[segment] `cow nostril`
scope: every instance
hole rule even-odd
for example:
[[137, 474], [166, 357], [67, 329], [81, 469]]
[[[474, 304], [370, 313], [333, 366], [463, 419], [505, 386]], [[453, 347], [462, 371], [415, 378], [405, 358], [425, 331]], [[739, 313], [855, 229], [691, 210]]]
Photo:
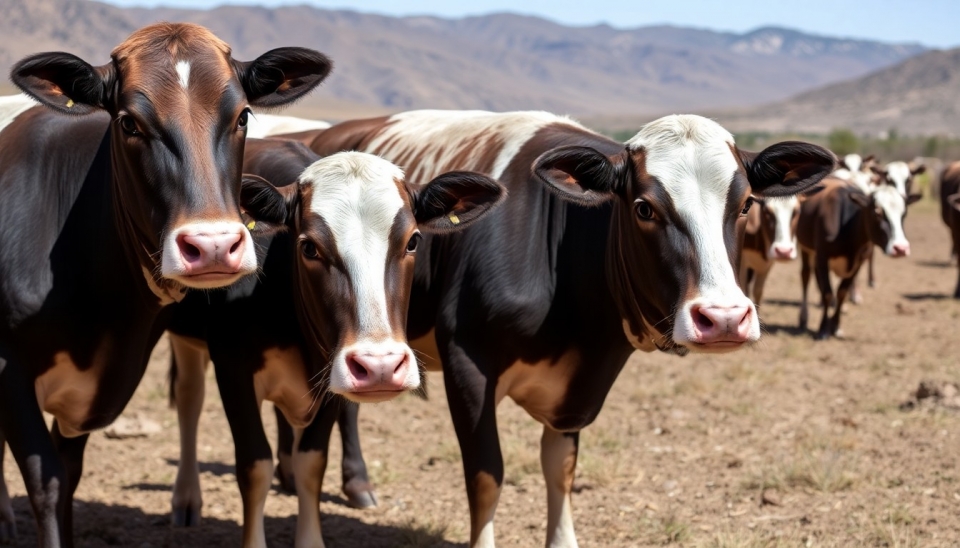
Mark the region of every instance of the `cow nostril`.
[[691, 314], [696, 325], [701, 331], [710, 329], [714, 327], [714, 323], [708, 316], [703, 313], [701, 308], [696, 308], [691, 310]]
[[398, 362], [393, 372], [393, 374], [397, 374], [399, 372], [404, 368], [406, 364], [408, 359], [406, 354], [404, 354], [400, 360]]
[[346, 361], [350, 371], [354, 378], [358, 380], [365, 380], [369, 375], [369, 371], [352, 355], [346, 357]]
[[242, 238], [240, 238], [231, 246], [229, 250], [229, 254], [233, 254], [236, 253], [240, 246], [242, 242]]
[[196, 246], [187, 242], [182, 240], [179, 245], [182, 256], [187, 260], [192, 262], [200, 259], [202, 255], [201, 250]]

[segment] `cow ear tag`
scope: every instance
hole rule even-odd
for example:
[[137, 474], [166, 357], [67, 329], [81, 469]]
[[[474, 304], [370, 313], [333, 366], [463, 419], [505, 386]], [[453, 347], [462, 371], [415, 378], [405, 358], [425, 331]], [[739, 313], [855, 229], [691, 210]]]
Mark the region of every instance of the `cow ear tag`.
[[460, 222], [459, 218], [454, 214], [449, 215], [449, 219], [453, 225], [458, 225]]
[[68, 99], [65, 106], [68, 108], [72, 108], [74, 105], [75, 104], [73, 100], [72, 99]]
[[245, 226], [249, 229], [247, 230], [252, 230], [254, 229], [256, 225], [256, 221], [252, 220]]

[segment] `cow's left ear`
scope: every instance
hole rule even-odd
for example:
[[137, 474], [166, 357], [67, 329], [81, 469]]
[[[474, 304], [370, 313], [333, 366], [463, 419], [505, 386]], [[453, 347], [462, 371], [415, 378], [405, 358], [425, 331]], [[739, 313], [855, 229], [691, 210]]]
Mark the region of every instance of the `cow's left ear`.
[[566, 146], [553, 149], [541, 155], [534, 163], [533, 174], [550, 188], [558, 192], [561, 198], [583, 205], [590, 206], [598, 205], [608, 200], [623, 186], [627, 161], [627, 150], [615, 156], [607, 156], [592, 148], [580, 146]]
[[921, 164], [914, 167], [911, 170], [911, 175], [917, 175], [925, 173], [927, 167], [923, 164]]
[[296, 206], [299, 199], [298, 184], [292, 184], [281, 187], [277, 187], [261, 177], [249, 174], [243, 174], [241, 182], [240, 205], [255, 221], [268, 223], [276, 228], [291, 225], [296, 211]]
[[908, 196], [907, 196], [905, 200], [905, 205], [909, 206], [910, 205], [917, 202], [918, 201], [922, 198], [922, 194], [912, 194]]
[[10, 77], [13, 83], [25, 93], [45, 105], [63, 113], [78, 115], [84, 115], [100, 109], [107, 109], [115, 79], [115, 70], [112, 63], [99, 67], [94, 67], [82, 59], [69, 53], [52, 52], [32, 55], [16, 63], [11, 71]]
[[312, 90], [324, 80], [331, 70], [333, 65], [331, 60], [321, 53], [307, 48], [285, 47], [268, 51], [253, 61], [247, 62], [233, 61], [235, 69], [251, 105], [263, 108], [277, 107], [294, 102]]
[[738, 149], [739, 157], [745, 168], [753, 193], [766, 197], [774, 197], [794, 195], [816, 184], [835, 169], [837, 161], [834, 155], [825, 148], [804, 142], [788, 141], [772, 145], [757, 153], [742, 151]]
[[408, 188], [412, 198], [414, 215], [419, 227], [430, 232], [441, 233], [457, 231], [479, 219], [500, 202], [506, 193], [503, 186], [491, 178], [478, 173], [462, 171], [455, 171], [441, 175], [419, 188]]

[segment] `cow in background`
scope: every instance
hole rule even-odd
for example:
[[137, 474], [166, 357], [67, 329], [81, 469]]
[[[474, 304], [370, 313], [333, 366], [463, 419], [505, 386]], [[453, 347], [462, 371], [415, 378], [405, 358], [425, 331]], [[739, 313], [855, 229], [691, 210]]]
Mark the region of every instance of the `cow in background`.
[[[954, 257], [960, 257], [960, 162], [952, 162], [941, 172], [939, 188], [942, 220], [950, 230], [952, 241], [952, 253]], [[958, 280], [954, 295], [954, 299], [960, 299], [960, 260], [958, 260]]]
[[757, 306], [761, 303], [766, 279], [775, 262], [788, 262], [797, 258], [796, 229], [800, 211], [800, 200], [796, 195], [784, 198], [773, 198], [757, 201], [748, 213], [741, 259], [739, 276], [741, 287]]

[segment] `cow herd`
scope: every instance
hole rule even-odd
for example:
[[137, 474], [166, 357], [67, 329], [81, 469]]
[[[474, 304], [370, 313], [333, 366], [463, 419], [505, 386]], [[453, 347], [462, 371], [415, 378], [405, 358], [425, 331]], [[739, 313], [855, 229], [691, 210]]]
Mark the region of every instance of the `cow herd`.
[[[710, 119], [679, 114], [652, 121], [622, 144], [564, 117], [543, 112], [415, 111], [334, 125], [251, 113], [291, 103], [321, 84], [333, 65], [323, 54], [303, 48], [278, 48], [246, 63], [232, 59], [230, 48], [201, 26], [163, 23], [139, 29], [113, 51], [109, 63], [97, 68], [68, 53], [36, 54], [15, 64], [10, 77], [25, 95], [0, 99], [0, 465], [6, 441], [24, 479], [42, 547], [72, 546], [72, 497], [82, 474], [84, 448], [90, 432], [116, 420], [141, 380], [151, 351], [166, 330], [172, 345], [171, 392], [180, 420], [181, 455], [171, 503], [174, 526], [197, 525], [202, 509], [196, 442], [206, 364], [211, 360], [235, 445], [236, 475], [243, 506], [243, 547], [265, 547], [264, 504], [274, 476], [298, 496], [297, 547], [323, 546], [318, 508], [332, 426], [338, 422], [344, 441], [344, 492], [355, 507], [377, 505], [360, 450], [356, 404], [383, 402], [421, 387], [426, 370], [441, 370], [460, 450], [469, 510], [471, 547], [494, 546], [494, 516], [505, 476], [495, 409], [507, 395], [543, 425], [541, 461], [547, 492], [547, 546], [577, 546], [570, 503], [581, 429], [592, 423], [631, 352], [720, 353], [747, 347], [761, 338], [757, 304], [773, 262], [801, 258], [803, 295], [800, 324], [807, 325], [807, 285], [812, 271], [822, 294], [823, 315], [817, 338], [838, 334], [841, 306], [855, 288], [855, 276], [876, 245], [895, 258], [911, 252], [902, 225], [919, 167], [846, 157], [840, 166], [832, 152], [813, 144], [783, 141], [758, 152], [740, 150], [729, 132]], [[944, 217], [960, 247], [960, 165], [943, 177]], [[259, 414], [264, 400], [274, 403], [279, 425], [277, 466]], [[10, 500], [0, 481], [0, 543], [17, 535]], [[830, 272], [842, 279], [834, 296]], [[55, 418], [48, 429], [42, 411]]]

